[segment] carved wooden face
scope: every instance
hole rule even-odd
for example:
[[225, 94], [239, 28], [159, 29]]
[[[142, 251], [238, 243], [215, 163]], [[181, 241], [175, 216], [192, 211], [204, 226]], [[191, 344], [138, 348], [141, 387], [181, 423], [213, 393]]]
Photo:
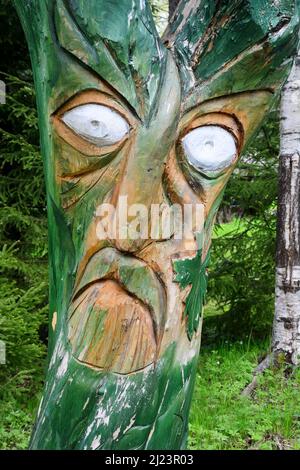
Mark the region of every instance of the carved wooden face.
[[[50, 362], [46, 388], [32, 447], [77, 448], [178, 448], [184, 440], [191, 394], [200, 344], [202, 306], [206, 287], [206, 271], [212, 228], [225, 186], [243, 150], [261, 123], [287, 73], [297, 26], [293, 6], [281, 18], [279, 6], [271, 5], [261, 7], [252, 2], [220, 2], [219, 9], [210, 2], [184, 2], [162, 42], [157, 35], [148, 6], [142, 1], [107, 2], [92, 0], [48, 1], [44, 5], [32, 0], [41, 22], [34, 33], [33, 60], [37, 60], [36, 80], [49, 206], [51, 281], [51, 317]], [[70, 421], [69, 429], [57, 430], [65, 418]], [[189, 229], [178, 235], [178, 230], [187, 220]], [[24, 16], [28, 8], [19, 6]], [[243, 20], [243, 34], [238, 30]], [[164, 230], [167, 219], [170, 230]]]
[[[202, 302], [195, 302], [192, 311], [185, 312], [186, 303], [192, 287], [193, 279], [183, 290], [176, 276], [176, 268], [188, 260], [199, 257], [195, 276], [199, 275], [208, 253], [213, 223], [224, 187], [240, 155], [241, 150], [265, 112], [271, 93], [266, 91], [248, 92], [201, 102], [188, 111], [181, 108], [181, 81], [172, 55], [168, 53], [156, 97], [154, 111], [143, 118], [112, 88], [98, 78], [93, 87], [68, 96], [53, 114], [51, 120], [53, 136], [53, 164], [60, 201], [60, 209], [70, 224], [76, 254], [75, 281], [67, 317], [68, 338], [74, 357], [87, 366], [124, 374], [134, 373], [154, 364], [173, 342], [177, 342], [182, 354], [198, 354]], [[175, 207], [182, 212], [182, 225], [187, 206], [194, 210], [190, 237], [178, 232], [178, 223], [173, 212], [169, 231], [164, 230], [162, 212], [165, 207]], [[161, 216], [155, 219], [151, 216], [157, 207]], [[116, 231], [108, 230], [108, 223]]]

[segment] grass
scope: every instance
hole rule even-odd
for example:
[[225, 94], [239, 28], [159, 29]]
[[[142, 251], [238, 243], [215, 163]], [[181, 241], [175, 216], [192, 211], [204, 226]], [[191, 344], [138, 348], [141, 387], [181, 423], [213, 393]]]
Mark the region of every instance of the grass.
[[252, 372], [266, 346], [265, 344], [245, 344], [239, 342], [232, 344], [225, 343], [215, 348], [203, 348], [201, 354], [190, 418], [190, 426], [189, 449], [213, 449], [217, 450], [248, 449], [272, 450], [277, 449], [300, 449], [300, 371], [296, 370], [290, 377], [286, 378], [283, 370], [268, 370], [259, 379], [259, 384], [252, 397], [241, 396], [241, 390], [252, 380]]
[[[252, 378], [252, 372], [263, 352], [266, 352], [266, 343], [249, 344], [240, 342], [230, 344], [226, 343], [213, 348], [203, 347], [201, 352], [195, 390], [190, 418], [190, 428], [189, 449], [214, 449], [218, 450], [241, 449], [300, 449], [300, 370], [296, 371], [287, 379], [282, 370], [268, 370], [259, 380], [259, 385], [252, 397], [241, 397], [241, 391]], [[37, 404], [37, 397], [25, 397], [23, 392], [21, 400], [10, 398], [1, 402], [0, 407], [0, 449], [25, 449], [27, 446]]]
[[240, 218], [233, 218], [230, 222], [218, 225], [215, 226], [213, 231], [212, 240], [223, 237], [224, 236], [233, 234], [242, 233], [245, 229], [247, 226], [246, 221]]
[[38, 380], [33, 384], [26, 380], [15, 383], [5, 389], [5, 395], [2, 394], [0, 402], [0, 450], [23, 450], [28, 448], [30, 436], [41, 395], [42, 384], [40, 370], [38, 372]]
[[2, 402], [0, 406], [0, 450], [22, 450], [28, 448], [28, 442], [32, 425], [32, 415], [29, 410], [21, 406], [18, 401], [13, 400], [11, 401]]

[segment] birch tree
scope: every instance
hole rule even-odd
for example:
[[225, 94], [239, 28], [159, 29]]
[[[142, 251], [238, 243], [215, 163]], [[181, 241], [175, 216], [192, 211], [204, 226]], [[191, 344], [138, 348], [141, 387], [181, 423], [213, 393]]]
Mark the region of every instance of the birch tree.
[[300, 215], [300, 92], [300, 55], [299, 51], [288, 80], [282, 92], [281, 111], [281, 142], [279, 176], [278, 219], [277, 228], [276, 279], [276, 290], [275, 311], [272, 346], [274, 356], [277, 360], [281, 358], [294, 365], [299, 364], [300, 346], [300, 235], [299, 229]]
[[[189, 412], [198, 362], [205, 291], [213, 225], [227, 183], [244, 149], [256, 133], [273, 103], [274, 94], [284, 84], [293, 63], [299, 28], [299, 20], [295, 2], [276, 1], [263, 4], [255, 0], [239, 1], [182, 0], [161, 39], [155, 26], [149, 2], [92, 0], [14, 0], [30, 49], [37, 99], [42, 153], [44, 160], [48, 203], [50, 276], [49, 361], [45, 387], [30, 445], [30, 449], [83, 449], [87, 450], [180, 449], [186, 445]], [[167, 207], [185, 212], [187, 208], [201, 209], [201, 214], [191, 213], [187, 234], [175, 236], [175, 222], [168, 235], [162, 232], [162, 217], [152, 217], [153, 209]], [[109, 211], [109, 217], [103, 225], [103, 214]]]

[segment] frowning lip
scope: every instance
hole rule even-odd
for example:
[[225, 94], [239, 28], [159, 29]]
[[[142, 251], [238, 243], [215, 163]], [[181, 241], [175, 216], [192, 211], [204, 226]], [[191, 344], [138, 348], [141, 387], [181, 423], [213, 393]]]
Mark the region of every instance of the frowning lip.
[[144, 262], [132, 256], [125, 255], [114, 248], [104, 248], [92, 256], [87, 265], [81, 277], [77, 282], [74, 293], [73, 301], [85, 290], [92, 284], [99, 281], [107, 279], [114, 280], [117, 282], [133, 296], [137, 297], [141, 301], [148, 307], [152, 317], [155, 334], [158, 341], [160, 333], [165, 322], [166, 306], [166, 297], [165, 288], [160, 280], [152, 269]]

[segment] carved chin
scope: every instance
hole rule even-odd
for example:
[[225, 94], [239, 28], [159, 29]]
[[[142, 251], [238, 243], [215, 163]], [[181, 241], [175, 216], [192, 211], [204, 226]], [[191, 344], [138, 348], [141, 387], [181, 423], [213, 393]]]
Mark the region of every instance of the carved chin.
[[75, 358], [88, 366], [99, 369], [121, 374], [129, 374], [143, 369], [157, 360], [159, 353], [161, 336], [164, 328], [166, 308], [166, 292], [165, 287], [148, 264], [133, 256], [125, 255], [113, 248], [105, 248], [92, 256], [87, 265], [75, 288], [74, 297], [69, 310], [68, 327], [68, 338]]
[[123, 374], [137, 371], [151, 364], [155, 359], [157, 352], [157, 346], [151, 313], [146, 305], [141, 301], [133, 296], [114, 280], [107, 280], [94, 283], [75, 300], [69, 319], [69, 339], [71, 343], [74, 355], [79, 361], [91, 366]]

